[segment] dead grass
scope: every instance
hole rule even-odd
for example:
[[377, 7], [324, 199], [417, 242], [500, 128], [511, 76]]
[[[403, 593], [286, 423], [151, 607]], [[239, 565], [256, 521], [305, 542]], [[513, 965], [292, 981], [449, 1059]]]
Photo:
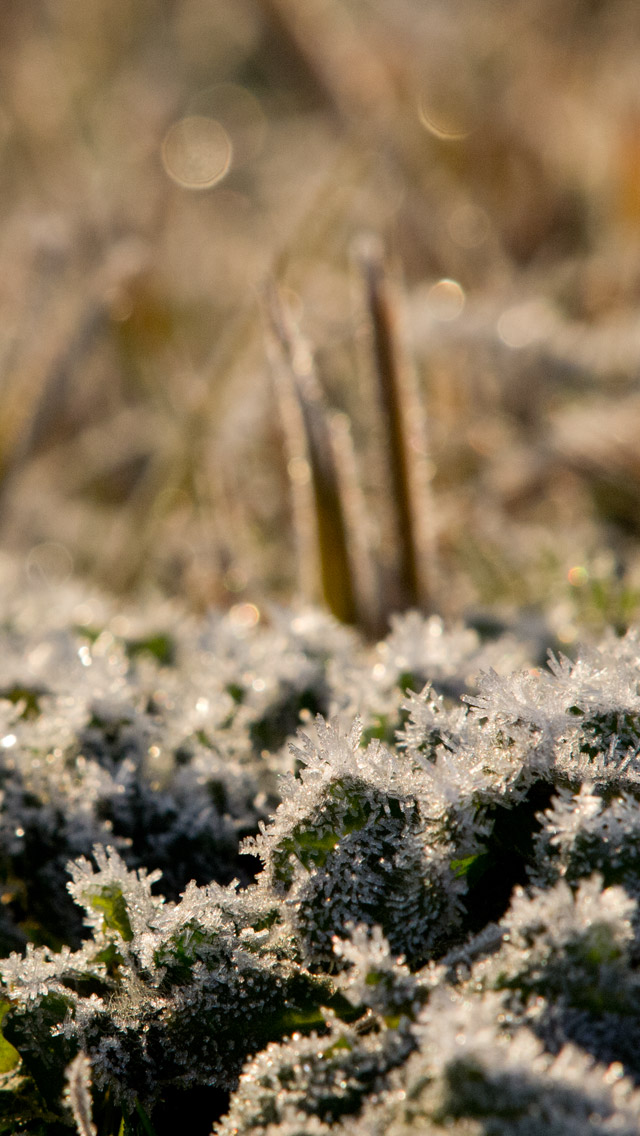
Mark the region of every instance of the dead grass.
[[[0, 307], [0, 530], [3, 546], [57, 574], [86, 573], [121, 593], [152, 586], [201, 605], [288, 596], [302, 588], [376, 634], [390, 607], [419, 603], [452, 615], [485, 603], [543, 606], [568, 642], [579, 619], [632, 616], [639, 569], [640, 466], [636, 458], [640, 196], [640, 110], [635, 83], [640, 32], [634, 3], [510, 2], [387, 0], [163, 0], [7, 0], [0, 14]], [[295, 336], [310, 345], [334, 473], [333, 503], [317, 549], [318, 496], [301, 505], [310, 432], [286, 441], [269, 368], [260, 299], [267, 281], [277, 284]], [[427, 439], [408, 445], [376, 379], [383, 360], [418, 378], [415, 394], [400, 399], [413, 424], [424, 415]], [[384, 353], [390, 315], [381, 261], [362, 272], [353, 253], [362, 233], [374, 233], [386, 248], [394, 328], [392, 354]], [[584, 600], [591, 580], [609, 579], [608, 600]]]

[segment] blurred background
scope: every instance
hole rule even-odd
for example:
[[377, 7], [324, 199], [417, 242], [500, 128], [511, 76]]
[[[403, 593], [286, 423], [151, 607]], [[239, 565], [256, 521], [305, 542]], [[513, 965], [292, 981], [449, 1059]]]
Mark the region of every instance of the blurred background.
[[640, 606], [640, 461], [640, 14], [633, 0], [271, 0], [2, 0], [0, 24], [0, 542], [22, 559], [27, 576], [55, 582], [82, 575], [124, 596], [155, 588], [194, 607], [289, 599], [303, 587], [316, 599], [319, 587], [299, 568], [309, 463], [288, 432], [274, 385], [263, 288], [273, 281], [315, 360], [318, 380], [353, 443], [351, 478], [369, 554], [383, 564], [394, 526], [378, 503], [381, 476], [372, 411], [372, 318], [358, 250], [369, 233], [384, 245], [399, 352], [415, 377], [426, 426], [419, 508], [429, 513], [429, 606], [450, 618], [474, 609], [545, 611], [561, 643], [571, 644], [579, 626], [627, 625]]

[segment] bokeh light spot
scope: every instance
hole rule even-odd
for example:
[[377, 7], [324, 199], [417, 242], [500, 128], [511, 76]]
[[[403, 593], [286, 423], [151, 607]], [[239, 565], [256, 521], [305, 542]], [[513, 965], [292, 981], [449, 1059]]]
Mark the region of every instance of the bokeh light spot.
[[229, 612], [229, 619], [236, 629], [241, 632], [249, 630], [259, 622], [260, 616], [260, 612], [256, 605], [249, 603], [242, 603], [232, 606]]
[[66, 546], [56, 541], [45, 541], [36, 545], [31, 549], [26, 558], [26, 570], [28, 578], [32, 583], [54, 585], [65, 583], [72, 575], [74, 566], [72, 557]]
[[567, 575], [568, 580], [571, 585], [575, 587], [582, 587], [587, 583], [589, 575], [587, 569], [582, 565], [578, 565], [570, 568]]
[[191, 101], [188, 108], [190, 117], [205, 118], [216, 122], [226, 131], [232, 147], [234, 169], [245, 165], [257, 157], [263, 151], [268, 129], [267, 121], [258, 99], [243, 86], [232, 83], [220, 83], [200, 91]]
[[540, 300], [531, 300], [508, 308], [502, 313], [497, 322], [497, 330], [499, 337], [506, 346], [516, 349], [523, 348], [547, 336], [551, 331], [555, 322], [555, 316], [549, 305]]
[[219, 121], [200, 115], [194, 115], [183, 118], [171, 126], [164, 138], [161, 150], [163, 164], [166, 172], [180, 186], [191, 189], [208, 189], [221, 181], [230, 168], [232, 156], [232, 144], [227, 132]]
[[439, 281], [430, 288], [427, 294], [427, 305], [432, 316], [439, 321], [448, 322], [456, 319], [462, 312], [465, 302], [465, 294], [459, 283], [454, 280], [446, 278]]
[[445, 98], [441, 95], [437, 97], [425, 94], [418, 101], [418, 112], [421, 123], [430, 134], [443, 141], [463, 141], [468, 137], [470, 132], [465, 114], [458, 98]]

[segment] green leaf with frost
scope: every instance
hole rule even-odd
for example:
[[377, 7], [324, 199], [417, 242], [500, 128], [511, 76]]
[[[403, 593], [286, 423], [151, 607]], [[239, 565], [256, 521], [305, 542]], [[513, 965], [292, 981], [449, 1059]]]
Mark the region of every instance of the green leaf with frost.
[[[18, 1064], [20, 1060], [20, 1056], [18, 1050], [5, 1038], [3, 1033], [0, 1033], [0, 1074], [5, 1074], [14, 1069]], [[2, 1027], [2, 1023], [10, 1009], [10, 1003], [7, 1001], [0, 1001], [0, 1031]]]
[[85, 900], [86, 904], [96, 911], [103, 913], [103, 921], [104, 929], [116, 931], [125, 942], [131, 942], [133, 938], [133, 933], [127, 910], [126, 902], [121, 890], [116, 884], [103, 886], [98, 893], [87, 893]]

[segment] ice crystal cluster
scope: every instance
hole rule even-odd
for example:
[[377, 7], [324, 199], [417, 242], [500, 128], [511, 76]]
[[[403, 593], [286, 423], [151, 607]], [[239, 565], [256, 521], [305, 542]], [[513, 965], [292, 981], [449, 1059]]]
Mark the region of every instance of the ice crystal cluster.
[[640, 1134], [640, 636], [633, 631], [582, 650], [575, 659], [537, 657], [537, 645], [507, 633], [491, 638], [412, 613], [396, 618], [386, 639], [373, 648], [320, 612], [259, 611], [246, 603], [198, 621], [162, 604], [132, 615], [113, 611], [104, 600], [59, 588], [26, 593], [6, 579], [0, 633], [1, 950], [0, 1133], [161, 1136], [187, 1124], [193, 1136], [438, 1136], [596, 1136]]

